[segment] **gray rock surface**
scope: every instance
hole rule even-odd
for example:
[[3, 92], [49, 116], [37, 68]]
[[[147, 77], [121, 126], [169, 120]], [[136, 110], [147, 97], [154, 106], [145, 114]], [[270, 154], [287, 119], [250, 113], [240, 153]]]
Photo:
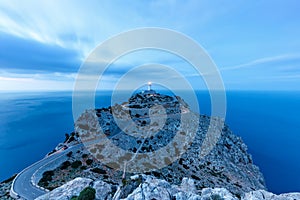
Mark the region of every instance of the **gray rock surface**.
[[237, 198], [233, 196], [234, 195], [227, 190], [228, 189], [222, 188], [217, 188], [211, 189], [213, 188], [203, 188], [201, 192], [201, 199], [219, 199], [234, 200], [238, 200]]
[[111, 185], [101, 180], [98, 180], [94, 182], [93, 183], [92, 187], [96, 190], [96, 199], [99, 200], [107, 200], [112, 198], [112, 191], [113, 193], [112, 187]]
[[[181, 185], [173, 185], [164, 180], [158, 179], [152, 176], [142, 174], [131, 178], [131, 182], [127, 183], [135, 187], [129, 194], [124, 197], [118, 198], [116, 199], [129, 200], [175, 200], [173, 199], [180, 200], [239, 200], [236, 196], [224, 188], [204, 188], [200, 191], [196, 189], [193, 179], [187, 178], [183, 178]], [[94, 180], [83, 178], [77, 178], [62, 186], [36, 199], [39, 200], [54, 200], [69, 199], [73, 196], [78, 196], [81, 190], [88, 186], [93, 187], [96, 191], [96, 200], [112, 200], [116, 191], [115, 186], [100, 180], [92, 181]], [[241, 200], [300, 200], [300, 193], [292, 193], [277, 195], [271, 193], [263, 190], [256, 190], [258, 191], [253, 191], [243, 194]], [[121, 190], [127, 190], [125, 185], [121, 186]]]
[[79, 177], [59, 187], [48, 193], [37, 198], [36, 200], [68, 200], [72, 198], [70, 197], [77, 196], [78, 196], [83, 189], [87, 187], [91, 184], [93, 180], [91, 179], [85, 178], [81, 178]]
[[170, 184], [164, 180], [161, 180], [157, 179], [147, 176], [145, 181], [141, 184], [126, 198], [123, 200], [130, 200], [149, 199], [169, 199], [173, 196], [171, 196], [174, 191]]
[[197, 191], [197, 190], [195, 186], [194, 181], [193, 179], [184, 177], [182, 180], [182, 182], [180, 186], [180, 190], [181, 190], [187, 193], [196, 193]]
[[243, 196], [242, 200], [299, 200], [300, 198], [300, 193], [289, 193], [278, 195], [273, 194], [273, 193], [262, 190], [257, 190], [259, 191], [254, 191], [247, 193]]
[[182, 182], [180, 186], [176, 185], [172, 185], [164, 180], [158, 179], [152, 176], [142, 175], [143, 181], [134, 191], [122, 200], [150, 200], [154, 199], [171, 200], [175, 199], [178, 200], [208, 200], [212, 199], [212, 200], [220, 198], [226, 200], [237, 200], [237, 198], [227, 190], [223, 188], [214, 188], [216, 189], [209, 188], [205, 188], [198, 192], [195, 187], [194, 180], [189, 178], [183, 178]]
[[151, 199], [172, 200], [174, 199], [179, 200], [208, 200], [212, 199], [213, 200], [217, 199], [222, 200], [220, 199], [229, 200], [237, 200], [237, 198], [232, 195], [229, 191], [223, 188], [217, 188], [213, 189], [209, 188], [202, 189], [202, 191], [197, 191], [194, 184], [194, 180], [189, 178], [184, 178], [180, 186], [170, 184], [164, 180], [157, 179], [153, 177], [149, 176], [143, 176], [144, 182], [137, 188], [126, 198], [122, 200], [153, 200]]

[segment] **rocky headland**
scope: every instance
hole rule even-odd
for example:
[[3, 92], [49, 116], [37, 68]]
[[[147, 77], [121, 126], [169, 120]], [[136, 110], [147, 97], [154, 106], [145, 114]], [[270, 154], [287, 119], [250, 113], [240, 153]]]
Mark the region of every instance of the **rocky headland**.
[[[227, 125], [220, 123], [220, 119], [203, 115], [199, 115], [191, 111], [187, 103], [178, 96], [170, 96], [157, 93], [152, 90], [135, 94], [126, 102], [109, 107], [93, 110], [88, 110], [81, 115], [75, 124], [75, 131], [67, 137], [65, 143], [51, 153], [71, 145], [85, 144], [82, 148], [71, 151], [62, 159], [60, 164], [43, 170], [37, 184], [50, 191], [37, 199], [119, 199], [133, 200], [143, 199], [150, 200], [171, 199], [232, 200], [240, 199], [245, 200], [291, 200], [300, 199], [300, 193], [276, 195], [266, 191], [267, 190], [263, 176], [258, 167], [254, 164], [251, 156], [247, 151], [247, 147], [240, 137], [234, 135]], [[157, 151], [168, 145], [169, 143], [173, 144], [165, 150], [171, 154], [160, 154], [161, 157], [150, 157]], [[217, 138], [206, 137], [208, 128], [221, 131]], [[213, 147], [206, 151], [205, 142], [212, 143]], [[106, 143], [97, 143], [104, 138], [108, 139]], [[117, 147], [122, 150], [111, 150], [110, 146]], [[180, 152], [181, 142], [184, 151]], [[180, 143], [175, 139], [179, 135]], [[193, 138], [186, 142], [184, 138]], [[203, 150], [208, 153], [202, 156]], [[119, 162], [111, 162], [112, 158]], [[128, 152], [124, 157], [123, 151]], [[185, 119], [187, 123], [182, 123]]]

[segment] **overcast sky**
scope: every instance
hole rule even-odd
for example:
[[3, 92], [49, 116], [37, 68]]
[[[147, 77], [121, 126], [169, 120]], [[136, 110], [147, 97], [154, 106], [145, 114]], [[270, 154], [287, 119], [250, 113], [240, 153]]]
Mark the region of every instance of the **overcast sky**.
[[[24, 1], [0, 0], [0, 90], [23, 90], [72, 90], [77, 71], [92, 50], [102, 42], [118, 33], [141, 27], [160, 27], [176, 30], [190, 37], [200, 44], [209, 54], [219, 69], [227, 90], [300, 90], [300, 1], [294, 0], [235, 1], [231, 0], [217, 1], [202, 1], [198, 0], [190, 1], [154, 0], [150, 1], [146, 0], [126, 2], [122, 0], [108, 1]], [[126, 64], [120, 68], [112, 69], [105, 74], [103, 85], [109, 89], [113, 85], [109, 82], [116, 81], [124, 73], [124, 69], [132, 67], [137, 63], [152, 62], [168, 65], [177, 69], [182, 69], [184, 65], [171, 56], [167, 56], [158, 52], [141, 52], [133, 56], [128, 56]], [[197, 80], [192, 76], [193, 72], [186, 68], [180, 72], [193, 84]]]

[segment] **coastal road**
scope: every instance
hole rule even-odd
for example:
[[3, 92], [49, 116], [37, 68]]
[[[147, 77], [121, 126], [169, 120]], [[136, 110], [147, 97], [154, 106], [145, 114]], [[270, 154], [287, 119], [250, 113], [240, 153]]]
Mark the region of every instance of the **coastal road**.
[[24, 199], [31, 200], [36, 198], [46, 193], [46, 191], [32, 184], [31, 179], [34, 173], [42, 167], [50, 163], [55, 162], [55, 161], [63, 156], [66, 156], [67, 153], [71, 151], [76, 151], [84, 146], [82, 145], [84, 144], [80, 144], [73, 146], [61, 152], [56, 153], [44, 158], [41, 160], [33, 164], [22, 171], [20, 172], [14, 180], [12, 185], [11, 192], [12, 193], [19, 198]]
[[[10, 193], [13, 197], [21, 199], [32, 200], [48, 192], [44, 189], [36, 185], [33, 185], [31, 180], [34, 174], [44, 166], [54, 163], [71, 151], [76, 151], [82, 148], [84, 148], [84, 144], [81, 143], [74, 146], [72, 146], [65, 150], [60, 152], [55, 153], [47, 157], [46, 157], [39, 161], [26, 168], [17, 175], [12, 184]], [[118, 135], [122, 133], [122, 131], [119, 132], [108, 137], [111, 138], [115, 137]], [[98, 141], [97, 140], [93, 140], [91, 143], [92, 144]], [[89, 143], [85, 143], [85, 145], [89, 145]]]

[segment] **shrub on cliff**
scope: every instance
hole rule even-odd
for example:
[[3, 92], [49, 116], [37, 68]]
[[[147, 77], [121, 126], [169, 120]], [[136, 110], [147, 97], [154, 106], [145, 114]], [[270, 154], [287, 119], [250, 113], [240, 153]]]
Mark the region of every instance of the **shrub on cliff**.
[[89, 171], [91, 171], [95, 173], [102, 174], [106, 174], [106, 171], [102, 169], [98, 168], [94, 168]]
[[95, 198], [95, 196], [96, 192], [94, 188], [91, 187], [87, 187], [81, 191], [79, 196], [78, 196], [77, 200], [94, 200]]
[[94, 200], [96, 197], [96, 190], [94, 188], [90, 187], [87, 187], [83, 189], [80, 193], [78, 197], [74, 196], [70, 199], [73, 200]]
[[86, 164], [89, 165], [90, 165], [94, 162], [93, 161], [92, 159], [88, 159], [87, 161], [86, 159]]
[[42, 180], [47, 181], [51, 181], [52, 179], [53, 174], [54, 176], [54, 172], [50, 170], [51, 171], [45, 171], [43, 174]]
[[82, 164], [82, 162], [78, 160], [76, 161], [74, 161], [71, 165], [72, 168], [77, 168], [81, 166]]
[[54, 172], [50, 170], [51, 171], [45, 171], [42, 176], [42, 177], [38, 183], [38, 185], [42, 187], [46, 187], [48, 186], [50, 181], [52, 181], [52, 177], [54, 174]]

